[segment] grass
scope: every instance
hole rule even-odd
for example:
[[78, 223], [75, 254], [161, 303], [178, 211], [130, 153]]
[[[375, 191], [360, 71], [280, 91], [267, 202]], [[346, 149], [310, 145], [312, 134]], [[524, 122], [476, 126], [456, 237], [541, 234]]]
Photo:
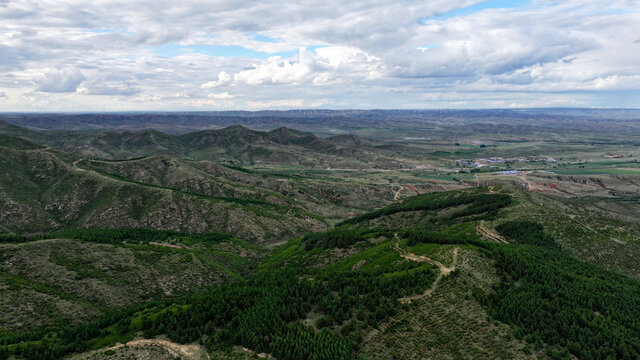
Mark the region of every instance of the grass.
[[326, 269], [326, 271], [348, 271], [357, 267], [360, 271], [382, 273], [394, 272], [395, 268], [405, 262], [391, 247], [391, 241], [387, 241], [359, 252], [355, 255], [350, 257], [335, 264]]
[[290, 241], [285, 244], [274, 250], [274, 255], [270, 256], [267, 260], [263, 262], [259, 265], [258, 270], [260, 272], [275, 270], [281, 267], [287, 260], [291, 258], [296, 254], [301, 253], [304, 248], [301, 244], [301, 239], [297, 238]]
[[640, 168], [615, 168], [595, 168], [573, 169], [566, 169], [554, 170], [554, 172], [558, 174], [569, 175], [603, 175], [607, 174], [614, 175], [636, 175], [640, 174]]

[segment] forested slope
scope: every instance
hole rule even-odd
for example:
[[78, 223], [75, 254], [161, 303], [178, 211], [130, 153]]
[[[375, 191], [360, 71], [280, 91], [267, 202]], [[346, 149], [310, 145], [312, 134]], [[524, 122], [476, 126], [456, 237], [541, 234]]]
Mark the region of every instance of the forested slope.
[[187, 294], [196, 293], [215, 284], [235, 281], [247, 275], [260, 259], [260, 248], [222, 233], [209, 233], [193, 235], [169, 231], [158, 231], [135, 229], [88, 230], [84, 229], [32, 236], [0, 236], [0, 287], [2, 291], [0, 318], [0, 330], [23, 331], [48, 325], [65, 324], [81, 324], [98, 318], [108, 312], [156, 299], [181, 297]]
[[[297, 206], [291, 207], [276, 193], [258, 189], [251, 190], [237, 184], [225, 182], [213, 177], [200, 181], [195, 176], [185, 183], [180, 180], [157, 183], [151, 178], [127, 178], [114, 171], [110, 173], [94, 166], [85, 168], [82, 160], [50, 150], [22, 146], [18, 148], [0, 144], [0, 205], [4, 209], [0, 214], [0, 230], [19, 233], [26, 232], [37, 232], [76, 228], [104, 228], [131, 227], [179, 230], [193, 232], [224, 231], [246, 239], [258, 241], [274, 238], [291, 237], [313, 229], [321, 229], [325, 226], [322, 220]], [[172, 176], [171, 172], [166, 171], [166, 176]], [[201, 186], [210, 187], [210, 192]]]
[[[572, 256], [543, 223], [513, 218], [512, 209], [527, 201], [506, 189], [476, 188], [414, 197], [382, 209], [355, 217], [328, 231], [312, 233], [292, 240], [278, 248], [245, 278], [212, 287], [199, 293], [176, 299], [167, 299], [131, 308], [80, 326], [55, 325], [46, 329], [8, 334], [0, 338], [0, 354], [42, 359], [89, 351], [99, 358], [110, 356], [109, 346], [135, 339], [163, 336], [176, 343], [191, 344], [222, 358], [261, 351], [279, 359], [415, 358], [419, 357], [476, 359], [480, 358], [633, 359], [640, 357], [640, 282]], [[506, 242], [498, 242], [476, 230], [481, 221], [497, 225], [493, 231]], [[151, 238], [135, 235], [122, 235], [149, 242]], [[101, 237], [85, 236], [85, 240], [99, 241]]]

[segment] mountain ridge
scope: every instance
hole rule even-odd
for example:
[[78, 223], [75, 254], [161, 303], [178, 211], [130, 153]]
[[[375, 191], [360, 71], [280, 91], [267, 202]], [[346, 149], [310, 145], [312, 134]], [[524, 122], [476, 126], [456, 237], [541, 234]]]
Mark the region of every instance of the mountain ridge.
[[25, 129], [6, 123], [0, 129], [0, 134], [17, 137], [39, 144], [82, 156], [94, 158], [113, 159], [135, 158], [161, 154], [201, 160], [211, 160], [243, 165], [259, 163], [291, 165], [298, 165], [308, 167], [333, 167], [358, 168], [369, 167], [374, 160], [382, 166], [394, 168], [404, 166], [391, 158], [391, 153], [373, 146], [368, 142], [355, 136], [321, 137], [309, 132], [304, 132], [284, 127], [268, 131], [253, 130], [240, 125], [231, 126], [220, 129], [210, 129], [179, 135], [173, 135], [150, 129], [137, 131], [36, 131]]

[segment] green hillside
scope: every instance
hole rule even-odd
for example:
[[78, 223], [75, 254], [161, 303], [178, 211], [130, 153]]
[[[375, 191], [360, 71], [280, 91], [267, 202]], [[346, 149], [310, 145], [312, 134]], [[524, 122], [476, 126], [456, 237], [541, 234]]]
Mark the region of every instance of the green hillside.
[[[260, 352], [284, 359], [414, 358], [419, 357], [476, 359], [480, 358], [629, 359], [640, 357], [640, 281], [605, 269], [595, 261], [586, 262], [571, 255], [566, 245], [577, 240], [557, 237], [546, 224], [531, 220], [517, 220], [514, 214], [531, 199], [506, 188], [498, 189], [483, 188], [418, 196], [348, 220], [329, 231], [308, 234], [280, 246], [244, 279], [232, 281], [186, 297], [140, 306], [78, 327], [58, 325], [45, 330], [3, 336], [1, 351], [31, 358], [54, 358], [74, 352], [84, 352], [76, 358], [106, 358], [113, 353], [137, 356], [145, 349], [139, 339], [167, 338], [148, 345], [160, 353], [194, 348], [222, 358], [244, 358]], [[116, 341], [130, 346], [112, 348]], [[498, 224], [495, 229], [485, 224]]]
[[210, 160], [239, 165], [269, 164], [292, 165], [318, 168], [368, 168], [375, 162], [380, 168], [401, 168], [404, 161], [397, 161], [397, 154], [376, 147], [374, 143], [353, 137], [342, 136], [321, 138], [311, 133], [298, 131], [284, 127], [269, 131], [259, 131], [236, 125], [214, 130], [206, 130], [179, 135], [171, 135], [156, 130], [128, 131], [36, 131], [25, 129], [0, 121], [0, 134], [17, 137], [87, 158], [114, 159], [127, 159], [158, 155], [166, 155], [199, 160]]
[[[473, 136], [502, 128], [496, 125], [457, 129], [470, 135], [462, 140], [417, 138], [387, 141], [345, 135], [325, 137], [286, 128], [260, 132], [239, 126], [174, 135], [153, 131], [38, 131], [0, 124], [0, 359], [251, 359], [257, 357], [283, 359], [635, 359], [640, 357], [640, 238], [638, 184], [632, 172], [618, 173], [608, 170], [636, 168], [635, 149], [609, 144], [560, 144], [570, 133], [550, 142], [528, 139], [480, 144]], [[461, 158], [484, 156], [479, 167]], [[515, 125], [500, 133], [506, 138], [517, 134]], [[546, 151], [559, 160], [540, 160]], [[524, 158], [498, 159], [496, 155]]]
[[214, 284], [233, 281], [247, 275], [260, 257], [259, 248], [221, 233], [191, 235], [168, 231], [157, 231], [134, 229], [119, 229], [115, 230], [75, 230], [35, 236], [0, 236], [0, 287], [3, 293], [0, 317], [0, 329], [12, 331], [22, 331], [42, 327], [46, 325], [79, 324], [93, 320], [108, 312], [157, 299], [174, 298], [197, 292]]
[[[0, 229], [9, 232], [38, 232], [62, 229], [91, 227], [100, 228], [137, 227], [156, 229], [169, 229], [193, 232], [221, 231], [257, 241], [297, 235], [313, 229], [321, 229], [325, 226], [321, 218], [310, 214], [301, 206], [291, 206], [273, 191], [249, 189], [245, 186], [189, 168], [194, 174], [180, 174], [180, 170], [173, 173], [168, 169], [156, 169], [163, 173], [163, 178], [144, 177], [138, 162], [127, 163], [133, 176], [117, 167], [118, 163], [101, 163], [102, 167], [91, 164], [85, 168], [85, 161], [46, 149], [20, 149], [0, 147], [0, 202], [4, 210], [0, 215]], [[152, 162], [146, 166], [154, 167], [158, 166]], [[167, 161], [159, 158], [158, 162]]]

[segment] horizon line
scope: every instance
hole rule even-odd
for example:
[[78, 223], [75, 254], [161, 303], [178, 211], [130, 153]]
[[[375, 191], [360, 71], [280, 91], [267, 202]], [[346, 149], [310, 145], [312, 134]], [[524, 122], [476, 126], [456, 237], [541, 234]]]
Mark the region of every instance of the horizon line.
[[225, 113], [244, 112], [248, 113], [271, 112], [301, 112], [305, 111], [314, 112], [331, 111], [335, 112], [356, 111], [454, 111], [499, 111], [546, 110], [640, 110], [640, 107], [531, 107], [503, 108], [498, 107], [494, 108], [310, 108], [288, 109], [270, 109], [248, 110], [244, 109], [224, 110], [129, 110], [95, 111], [90, 110], [82, 111], [0, 111], [1, 115], [10, 114], [129, 114], [133, 113], [142, 114], [161, 114], [184, 113]]

